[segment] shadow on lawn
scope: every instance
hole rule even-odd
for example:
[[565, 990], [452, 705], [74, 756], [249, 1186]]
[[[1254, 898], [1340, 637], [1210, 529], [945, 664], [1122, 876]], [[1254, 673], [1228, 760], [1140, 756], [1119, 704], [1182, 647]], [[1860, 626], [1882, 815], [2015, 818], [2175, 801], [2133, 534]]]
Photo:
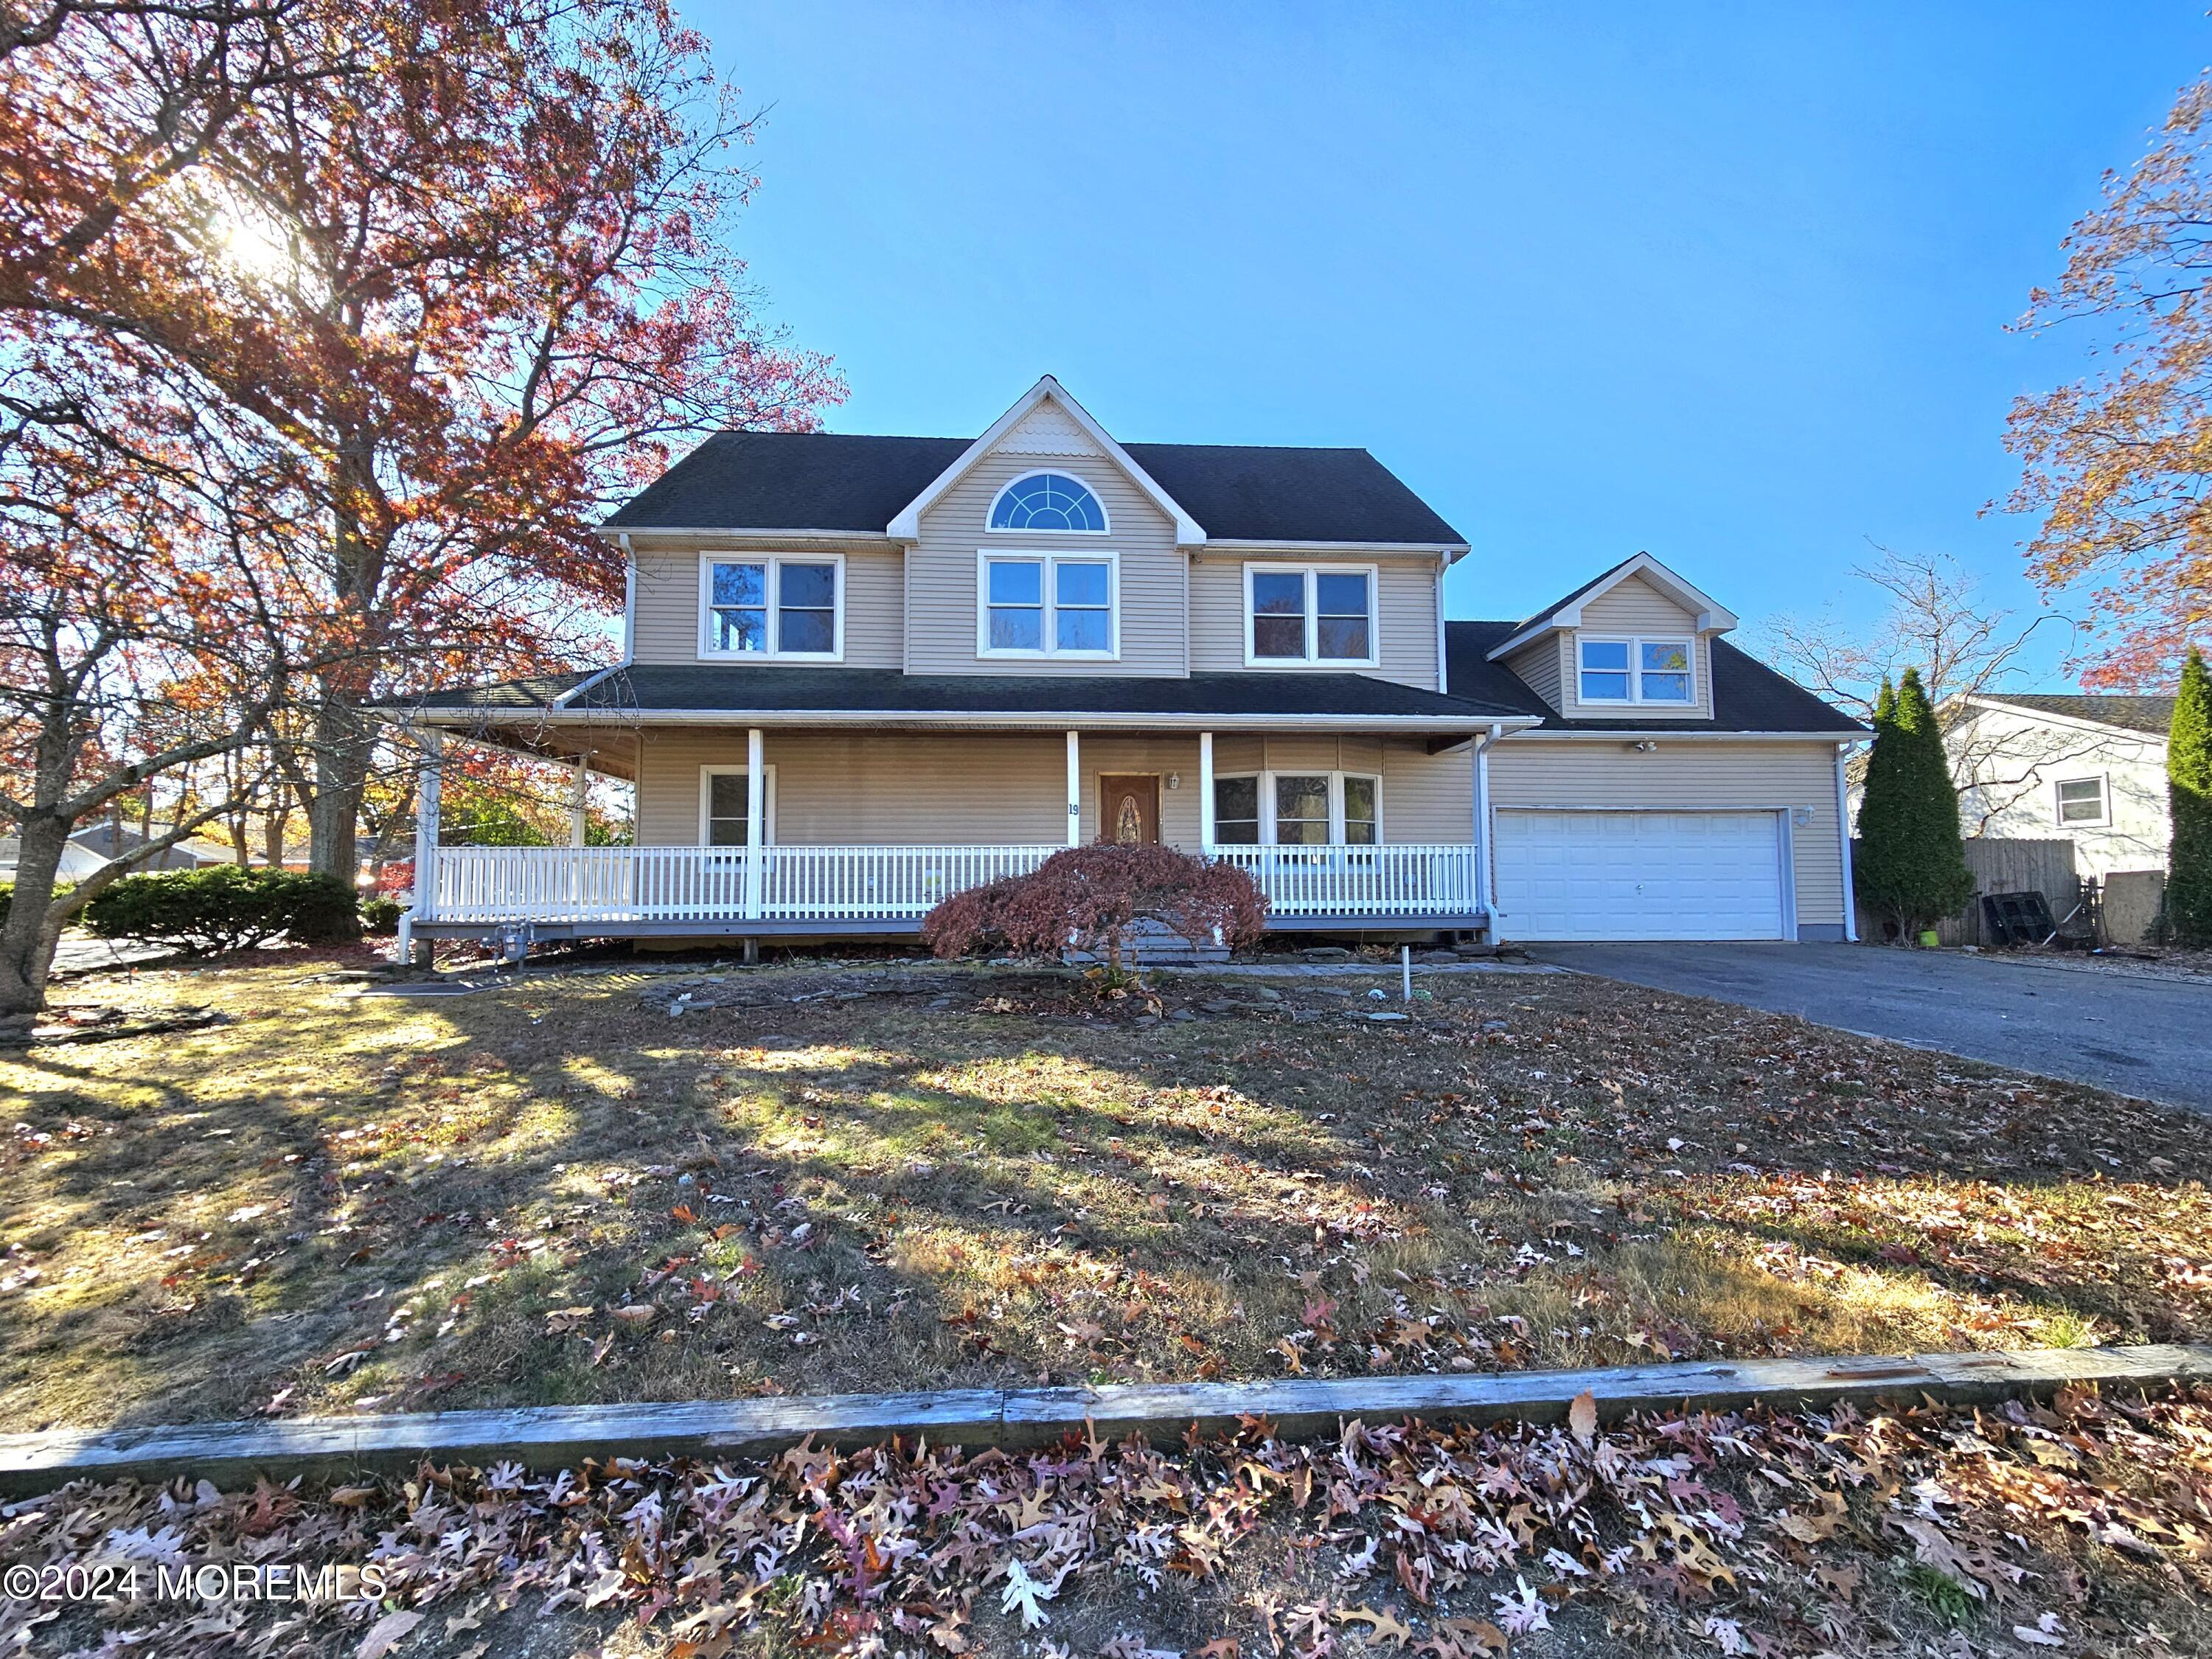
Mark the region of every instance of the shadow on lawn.
[[[2085, 1091], [2002, 1085], [1977, 1066], [1590, 981], [1456, 990], [1399, 1028], [1253, 1006], [1224, 1019], [1136, 1029], [1063, 981], [992, 980], [967, 1007], [927, 1011], [896, 995], [660, 1013], [639, 1008], [635, 981], [620, 974], [430, 1006], [291, 998], [289, 1070], [262, 1052], [228, 1072], [192, 1074], [193, 1054], [275, 1035], [240, 1028], [156, 1049], [126, 1078], [34, 1054], [20, 1115], [48, 1132], [70, 1119], [105, 1126], [67, 1163], [23, 1158], [9, 1173], [14, 1223], [69, 1237], [104, 1229], [110, 1253], [79, 1293], [0, 1302], [9, 1414], [124, 1421], [244, 1414], [287, 1389], [288, 1410], [637, 1399], [1073, 1380], [1598, 1363], [1866, 1342], [1993, 1301], [2162, 1334], [2197, 1332], [2203, 1291], [2179, 1288], [2119, 1308], [2109, 1283], [2118, 1247], [2063, 1272], [2007, 1271], [2006, 1243], [1974, 1270], [1935, 1255], [1885, 1261], [1881, 1237], [1707, 1201], [1739, 1188], [1880, 1166], [1901, 1189], [1984, 1175], [2035, 1201], [2077, 1197], [2080, 1154], [2132, 1128], [2130, 1157], [2162, 1153], [2169, 1168], [2131, 1188], [2182, 1207], [2179, 1249], [2202, 1258], [2207, 1157], [2153, 1114], [2130, 1127]], [[1851, 1300], [1744, 1267], [1763, 1243], [1825, 1255], [1852, 1271]], [[1700, 1238], [1638, 1220], [1638, 1194], [1664, 1189]], [[119, 1241], [157, 1230], [155, 1270], [132, 1272]], [[76, 1387], [34, 1387], [39, 1369], [75, 1366]], [[623, 1325], [607, 1309], [652, 1303], [650, 1322]]]

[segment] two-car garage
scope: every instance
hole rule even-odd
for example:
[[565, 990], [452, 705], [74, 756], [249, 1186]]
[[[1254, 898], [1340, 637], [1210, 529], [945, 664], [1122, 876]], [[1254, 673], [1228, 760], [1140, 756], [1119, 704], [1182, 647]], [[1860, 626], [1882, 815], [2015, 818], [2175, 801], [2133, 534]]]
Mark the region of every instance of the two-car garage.
[[1786, 811], [1761, 810], [1692, 811], [1625, 809], [1506, 809], [1496, 811], [1496, 887], [1498, 906], [1514, 938], [1540, 940], [1771, 939], [1793, 938]]
[[1522, 941], [1843, 939], [1844, 849], [1838, 831], [1837, 749], [1833, 741], [1541, 736], [1534, 732], [1497, 744], [1490, 765], [1489, 797], [1497, 937]]

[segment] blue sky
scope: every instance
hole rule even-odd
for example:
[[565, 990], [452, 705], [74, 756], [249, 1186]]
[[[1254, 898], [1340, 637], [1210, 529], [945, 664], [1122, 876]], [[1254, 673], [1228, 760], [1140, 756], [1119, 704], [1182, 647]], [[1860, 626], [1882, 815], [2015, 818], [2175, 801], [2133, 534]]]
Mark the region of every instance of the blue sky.
[[[2091, 4], [1680, 6], [919, 3], [701, 0], [686, 9], [765, 121], [747, 160], [763, 181], [737, 237], [776, 319], [840, 362], [853, 393], [830, 423], [843, 431], [972, 434], [1048, 370], [1124, 440], [1366, 446], [1442, 512], [1474, 544], [1447, 593], [1452, 616], [1519, 617], [1634, 550], [1649, 550], [1756, 624], [1776, 612], [1874, 612], [1850, 570], [1876, 544], [1957, 554], [2009, 605], [2035, 606], [2016, 548], [2032, 526], [1984, 509], [2014, 478], [2001, 435], [2011, 398], [2082, 372], [2085, 339], [2008, 332], [2107, 167], [2124, 166], [2212, 50], [2201, 0]], [[2055, 648], [2038, 662], [2042, 684], [2063, 682]]]

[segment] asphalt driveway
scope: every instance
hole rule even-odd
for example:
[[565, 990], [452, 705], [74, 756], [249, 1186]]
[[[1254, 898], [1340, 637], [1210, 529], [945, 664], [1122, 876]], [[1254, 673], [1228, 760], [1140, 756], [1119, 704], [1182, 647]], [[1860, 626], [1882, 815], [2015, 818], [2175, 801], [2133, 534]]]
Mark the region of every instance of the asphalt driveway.
[[2212, 1112], [2212, 986], [2112, 973], [2042, 968], [1949, 953], [1850, 945], [1773, 944], [1559, 945], [1528, 947], [1536, 960], [1636, 984], [1799, 1016], [1813, 1023], [1893, 1039], [2124, 1094]]

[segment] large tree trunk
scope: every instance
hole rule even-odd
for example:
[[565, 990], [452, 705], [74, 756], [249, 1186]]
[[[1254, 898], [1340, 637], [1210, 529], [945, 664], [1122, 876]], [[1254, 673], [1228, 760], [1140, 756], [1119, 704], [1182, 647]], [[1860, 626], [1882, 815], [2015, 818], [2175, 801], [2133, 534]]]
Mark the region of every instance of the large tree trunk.
[[307, 804], [310, 869], [354, 883], [358, 872], [357, 826], [374, 747], [374, 732], [361, 710], [374, 673], [371, 654], [378, 644], [374, 623], [382, 583], [384, 547], [366, 520], [368, 507], [376, 498], [374, 441], [360, 430], [342, 433], [335, 449], [331, 559], [334, 599], [362, 631], [358, 641], [362, 654], [320, 678], [313, 735], [313, 793]]
[[282, 868], [285, 860], [285, 836], [290, 817], [289, 803], [283, 803], [283, 794], [287, 786], [280, 780], [272, 788], [270, 804], [264, 817], [264, 849], [266, 863], [272, 868]]
[[325, 690], [315, 714], [314, 791], [308, 804], [309, 867], [315, 872], [337, 876], [351, 884], [358, 870], [357, 823], [368, 774], [373, 738], [350, 691], [332, 686]]
[[28, 1016], [43, 1008], [59, 929], [50, 913], [61, 863], [73, 825], [70, 820], [53, 814], [38, 814], [19, 824], [19, 855], [11, 900], [4, 923], [0, 921], [0, 1018]]

